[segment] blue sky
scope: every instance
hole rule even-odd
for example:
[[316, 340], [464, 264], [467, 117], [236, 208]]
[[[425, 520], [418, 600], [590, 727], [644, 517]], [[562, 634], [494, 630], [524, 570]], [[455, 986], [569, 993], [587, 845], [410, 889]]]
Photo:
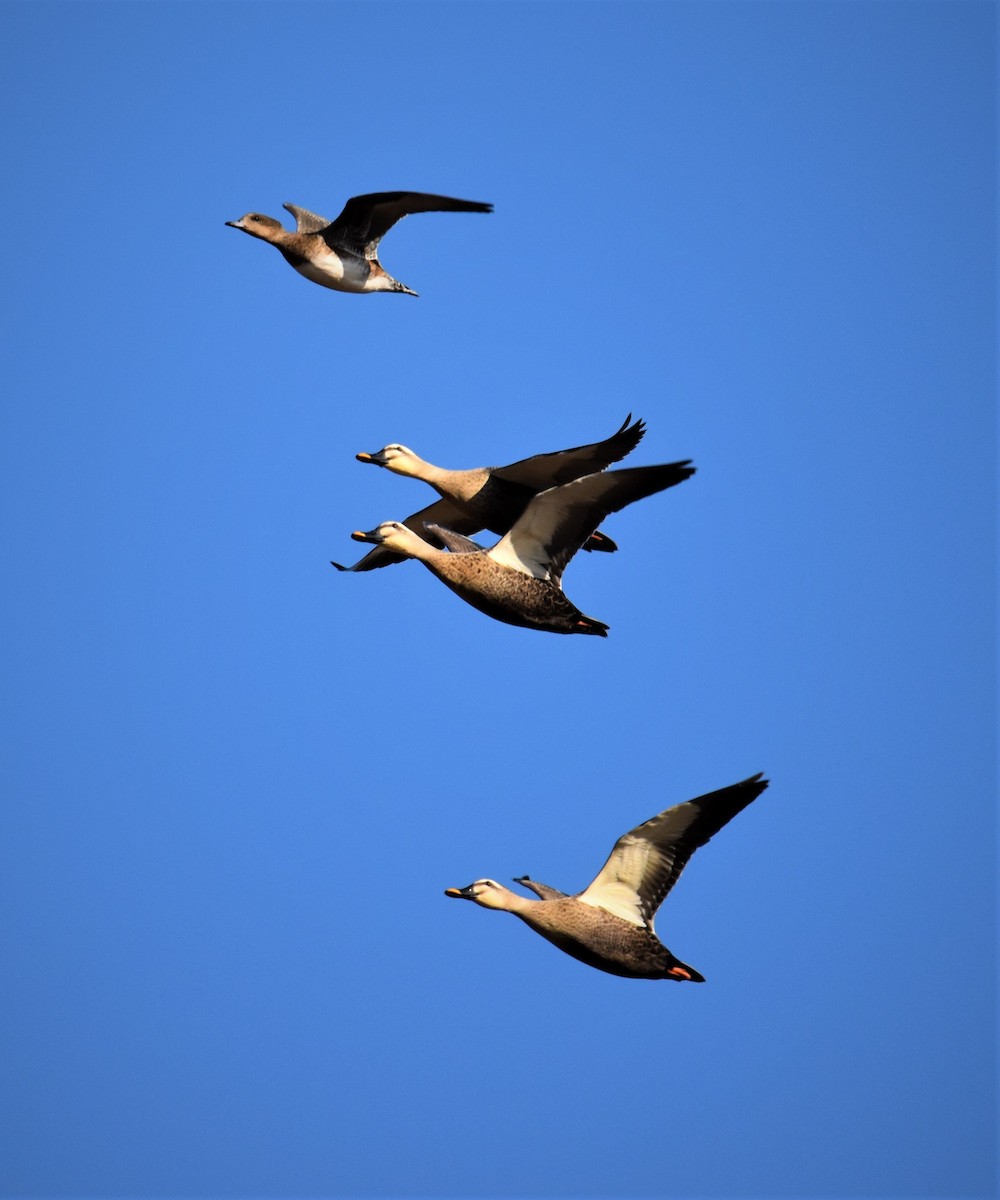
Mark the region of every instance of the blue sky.
[[[0, 852], [6, 1037], [0, 1059], [1, 1193], [8, 1196], [987, 1197], [996, 1189], [995, 654], [995, 8], [988, 4], [7, 4], [0, 10], [5, 188], [3, 426], [4, 835]], [[339, 576], [328, 564], [356, 554], [349, 532], [408, 515], [431, 498], [424, 486], [356, 464], [353, 454], [399, 440], [447, 467], [497, 463], [608, 436], [630, 410], [649, 424], [633, 464], [693, 458], [696, 477], [607, 521], [618, 555], [581, 555], [566, 572], [567, 595], [612, 628], [608, 640], [548, 636], [489, 622], [412, 562], [369, 576]], [[664, 807], [764, 770], [772, 787], [695, 858], [656, 922], [665, 943], [708, 978], [700, 988], [628, 981], [585, 969], [509, 918], [445, 900], [444, 887], [526, 873], [571, 891], [589, 883], [618, 835]], [[334, 217], [348, 195], [402, 187], [494, 202], [493, 216], [415, 215], [388, 234], [381, 261], [422, 296], [343, 296], [305, 283], [270, 248], [224, 227], [224, 221], [291, 201]]]

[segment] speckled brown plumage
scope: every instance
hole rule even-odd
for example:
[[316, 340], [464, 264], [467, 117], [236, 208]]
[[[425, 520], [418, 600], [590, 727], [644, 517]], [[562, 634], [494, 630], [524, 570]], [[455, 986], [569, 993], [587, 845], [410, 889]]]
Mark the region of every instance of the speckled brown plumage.
[[[686, 461], [589, 475], [535, 495], [511, 530], [491, 549], [452, 553], [437, 549], [401, 522], [386, 522], [369, 532], [356, 531], [352, 537], [419, 560], [464, 601], [492, 618], [505, 623], [555, 633], [606, 636], [608, 625], [582, 613], [562, 592], [561, 577], [566, 566], [603, 518], [631, 503], [682, 482], [694, 473], [694, 468]], [[450, 543], [447, 532], [429, 524], [428, 533]]]
[[426, 566], [448, 587], [473, 607], [496, 620], [512, 625], [564, 634], [579, 633], [607, 636], [608, 625], [583, 614], [559, 588], [492, 561], [485, 552], [461, 554], [445, 553], [424, 560]]
[[587, 965], [611, 974], [629, 978], [684, 980], [685, 976], [677, 972], [677, 967], [686, 972], [689, 981], [704, 982], [704, 977], [692, 967], [681, 962], [663, 945], [650, 929], [633, 927], [607, 911], [582, 904], [574, 895], [563, 898], [531, 902], [526, 909], [515, 913], [527, 925], [566, 953]]
[[524, 876], [516, 880], [541, 898], [532, 901], [489, 879], [480, 879], [464, 888], [446, 888], [448, 896], [470, 900], [481, 906], [511, 912], [547, 940], [581, 962], [611, 974], [631, 978], [705, 982], [699, 971], [678, 959], [658, 938], [653, 927], [654, 914], [681, 874], [691, 855], [763, 792], [769, 783], [759, 773], [741, 782], [669, 808], [618, 838], [605, 865], [587, 888], [571, 896]]

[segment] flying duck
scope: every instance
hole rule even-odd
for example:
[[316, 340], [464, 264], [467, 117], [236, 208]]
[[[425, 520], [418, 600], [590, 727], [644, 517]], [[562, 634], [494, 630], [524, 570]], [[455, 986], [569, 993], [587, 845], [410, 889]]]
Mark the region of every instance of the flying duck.
[[563, 569], [607, 515], [643, 498], [682, 482], [696, 472], [689, 461], [592, 474], [539, 493], [530, 500], [521, 516], [495, 546], [486, 550], [462, 535], [433, 524], [428, 531], [450, 548], [439, 550], [401, 522], [386, 521], [370, 532], [354, 531], [353, 540], [375, 543], [399, 554], [418, 559], [448, 587], [475, 608], [504, 623], [557, 633], [607, 636], [608, 625], [583, 614], [564, 595], [561, 584]]
[[[604, 469], [627, 456], [638, 445], [646, 429], [641, 419], [632, 424], [630, 413], [618, 431], [604, 441], [555, 452], [538, 454], [503, 467], [451, 470], [434, 466], [401, 444], [390, 444], [375, 453], [357, 453], [356, 460], [384, 468], [399, 475], [415, 478], [430, 484], [443, 498], [406, 518], [403, 524], [440, 549], [444, 542], [425, 530], [425, 522], [444, 526], [453, 532], [468, 535], [486, 529], [501, 536], [508, 532], [536, 493]], [[380, 545], [351, 567], [339, 569], [358, 572], [366, 571], [402, 561], [405, 556]], [[583, 545], [586, 550], [614, 551], [618, 546], [604, 534], [594, 532]]]
[[395, 191], [362, 195], [349, 199], [340, 215], [334, 222], [288, 202], [282, 206], [296, 218], [296, 231], [286, 231], [276, 218], [253, 212], [225, 224], [273, 244], [298, 272], [315, 283], [338, 291], [360, 293], [387, 291], [418, 295], [414, 291], [388, 274], [378, 261], [378, 242], [394, 224], [408, 214], [432, 211], [446, 211], [490, 213], [494, 207], [490, 204], [416, 192]]
[[447, 888], [446, 896], [470, 900], [483, 907], [511, 912], [557, 947], [591, 967], [622, 977], [704, 982], [704, 977], [694, 968], [676, 958], [657, 937], [653, 925], [655, 913], [679, 877], [690, 856], [766, 789], [769, 783], [758, 774], [742, 782], [671, 807], [620, 837], [601, 871], [585, 890], [572, 896], [523, 876], [513, 881], [533, 890], [540, 900], [530, 900], [490, 879], [479, 879], [464, 888]]

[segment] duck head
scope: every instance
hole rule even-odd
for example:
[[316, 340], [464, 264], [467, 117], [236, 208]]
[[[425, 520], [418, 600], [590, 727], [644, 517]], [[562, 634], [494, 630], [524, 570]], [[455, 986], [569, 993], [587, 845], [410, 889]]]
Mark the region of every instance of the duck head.
[[350, 535], [354, 541], [383, 545], [387, 548], [411, 557], [418, 557], [425, 551], [433, 551], [433, 548], [412, 530], [399, 521], [385, 521], [371, 531], [355, 531]]
[[445, 895], [454, 898], [459, 898], [472, 901], [482, 907], [505, 910], [510, 908], [510, 900], [515, 896], [507, 888], [490, 879], [480, 879], [463, 888], [445, 888]]
[[382, 467], [400, 475], [420, 478], [425, 464], [412, 450], [400, 444], [390, 444], [373, 453], [360, 452], [356, 456], [357, 461]]
[[257, 213], [249, 213], [235, 221], [226, 221], [226, 225], [243, 231], [254, 237], [269, 241], [274, 241], [276, 235], [284, 231], [281, 222], [271, 217]]

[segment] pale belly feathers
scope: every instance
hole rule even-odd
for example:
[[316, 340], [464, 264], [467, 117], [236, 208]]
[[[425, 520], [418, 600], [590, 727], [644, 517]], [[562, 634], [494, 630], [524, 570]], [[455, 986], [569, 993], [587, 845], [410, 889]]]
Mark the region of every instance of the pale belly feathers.
[[294, 264], [297, 271], [309, 280], [326, 287], [345, 292], [363, 292], [377, 289], [377, 278], [373, 278], [368, 264], [365, 260], [357, 258], [342, 259], [339, 255], [332, 251], [323, 258], [316, 260], [307, 260], [299, 264]]

